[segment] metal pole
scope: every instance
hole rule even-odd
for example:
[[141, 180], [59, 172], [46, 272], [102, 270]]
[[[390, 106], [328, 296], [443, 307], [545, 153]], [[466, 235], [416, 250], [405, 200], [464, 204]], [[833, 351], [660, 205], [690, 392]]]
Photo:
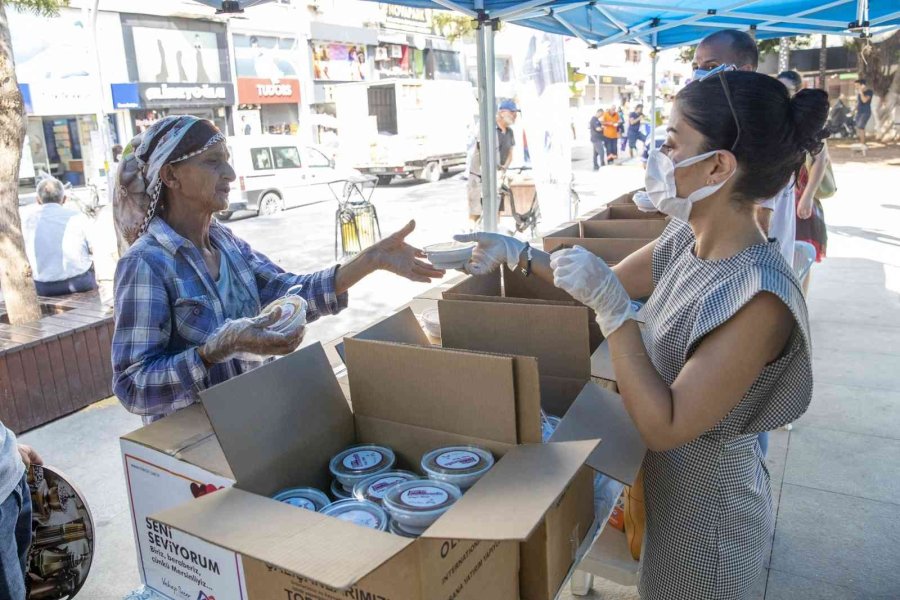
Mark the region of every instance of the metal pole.
[[656, 97], [658, 50], [656, 45], [657, 43], [656, 35], [654, 33], [652, 43], [654, 49], [651, 53], [651, 130], [649, 138], [649, 149], [653, 151], [656, 147], [655, 141], [657, 124], [657, 99]]
[[486, 18], [480, 15], [476, 38], [478, 66], [478, 93], [480, 128], [480, 146], [483, 211], [482, 223], [484, 231], [496, 233], [498, 214], [497, 181], [497, 155], [495, 77], [494, 30], [495, 22]]
[[[109, 129], [104, 108], [104, 104], [106, 91], [103, 84], [100, 54], [97, 41], [98, 40], [97, 27], [99, 0], [94, 0], [90, 15], [90, 32], [93, 45], [94, 67], [99, 93], [98, 105], [95, 117], [96, 118], [103, 156], [103, 169], [108, 181], [111, 164], [111, 154], [109, 140]], [[96, 165], [93, 172], [97, 173]]]

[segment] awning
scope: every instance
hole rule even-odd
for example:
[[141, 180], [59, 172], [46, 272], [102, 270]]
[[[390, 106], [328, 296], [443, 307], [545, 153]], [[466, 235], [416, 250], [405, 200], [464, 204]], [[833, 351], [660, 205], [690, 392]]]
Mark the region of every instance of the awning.
[[900, 27], [900, 4], [895, 0], [672, 0], [667, 2], [655, 0], [394, 0], [396, 4], [426, 8], [455, 10], [473, 17], [483, 16], [563, 35], [577, 37], [590, 44], [599, 46], [614, 43], [640, 43], [662, 49], [696, 43], [712, 31], [730, 28], [746, 30], [755, 29], [757, 39], [809, 34], [857, 36], [865, 31], [874, 34]]

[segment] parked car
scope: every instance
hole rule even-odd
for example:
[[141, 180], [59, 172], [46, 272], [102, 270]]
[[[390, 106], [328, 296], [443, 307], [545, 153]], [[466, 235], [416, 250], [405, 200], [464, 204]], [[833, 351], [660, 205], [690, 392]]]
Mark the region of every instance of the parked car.
[[304, 146], [298, 136], [266, 134], [254, 135], [229, 137], [227, 143], [237, 178], [231, 189], [228, 210], [217, 213], [218, 218], [227, 220], [238, 210], [253, 211], [260, 215], [271, 215], [284, 209], [335, 199], [328, 185], [360, 175], [355, 169], [339, 169], [323, 149], [313, 146]]

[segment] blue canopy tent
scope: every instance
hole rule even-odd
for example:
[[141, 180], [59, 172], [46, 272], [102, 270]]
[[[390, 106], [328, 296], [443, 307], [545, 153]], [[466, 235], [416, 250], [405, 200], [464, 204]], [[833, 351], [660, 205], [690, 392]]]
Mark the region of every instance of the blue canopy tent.
[[[452, 10], [470, 16], [477, 21], [478, 95], [482, 142], [490, 149], [496, 145], [495, 129], [492, 125], [495, 107], [493, 34], [499, 20], [562, 35], [573, 36], [595, 47], [616, 43], [640, 44], [654, 51], [652, 83], [655, 104], [656, 65], [655, 51], [696, 43], [714, 30], [727, 28], [753, 31], [757, 39], [813, 34], [821, 34], [856, 37], [873, 35], [900, 27], [900, 5], [896, 0], [733, 0], [494, 0], [391, 0], [396, 4], [415, 7]], [[495, 232], [497, 226], [496, 159], [493, 152], [482, 152], [482, 187], [484, 202], [484, 229]]]

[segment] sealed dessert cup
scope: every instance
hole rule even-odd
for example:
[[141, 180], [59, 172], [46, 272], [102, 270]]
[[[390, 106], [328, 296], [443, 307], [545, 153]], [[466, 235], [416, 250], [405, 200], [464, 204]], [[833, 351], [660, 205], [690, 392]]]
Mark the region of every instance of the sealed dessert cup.
[[411, 533], [403, 529], [393, 518], [390, 522], [388, 531], [393, 534], [408, 538], [415, 538], [419, 537], [420, 533]]
[[395, 522], [405, 531], [409, 533], [421, 532], [435, 522], [441, 516], [463, 495], [458, 486], [441, 481], [429, 480], [415, 480], [398, 484], [389, 488], [383, 499], [383, 507]]
[[561, 418], [551, 415], [542, 415], [541, 423], [542, 425], [542, 441], [547, 442], [553, 434], [561, 422]]
[[306, 318], [308, 307], [306, 300], [300, 296], [296, 295], [288, 295], [277, 299], [270, 303], [259, 314], [264, 315], [268, 314], [277, 308], [280, 308], [281, 312], [279, 319], [274, 323], [269, 325], [267, 329], [281, 333], [289, 333], [306, 324]]
[[433, 308], [424, 311], [421, 316], [422, 323], [425, 330], [428, 335], [439, 340], [442, 337], [438, 309]]
[[332, 497], [338, 500], [350, 499], [353, 497], [351, 493], [345, 490], [343, 486], [336, 480], [332, 480], [331, 489], [330, 489]]
[[349, 499], [336, 502], [322, 510], [321, 514], [330, 516], [362, 526], [386, 532], [389, 522], [389, 517], [383, 508], [375, 503], [363, 500]]
[[294, 506], [317, 512], [318, 512], [332, 503], [326, 494], [317, 489], [308, 487], [298, 487], [285, 489], [273, 496], [273, 499]]
[[494, 458], [488, 450], [475, 446], [450, 446], [436, 449], [428, 453], [422, 458], [421, 467], [430, 479], [453, 484], [464, 490], [475, 484], [494, 464]]
[[341, 452], [330, 460], [330, 471], [347, 492], [352, 493], [354, 486], [361, 481], [373, 475], [392, 469], [396, 460], [394, 452], [390, 448], [376, 445], [357, 445], [349, 448]]
[[377, 503], [381, 503], [385, 494], [390, 487], [408, 481], [420, 479], [420, 477], [414, 473], [402, 470], [390, 470], [370, 476], [354, 485], [353, 495], [356, 499], [367, 500]]

